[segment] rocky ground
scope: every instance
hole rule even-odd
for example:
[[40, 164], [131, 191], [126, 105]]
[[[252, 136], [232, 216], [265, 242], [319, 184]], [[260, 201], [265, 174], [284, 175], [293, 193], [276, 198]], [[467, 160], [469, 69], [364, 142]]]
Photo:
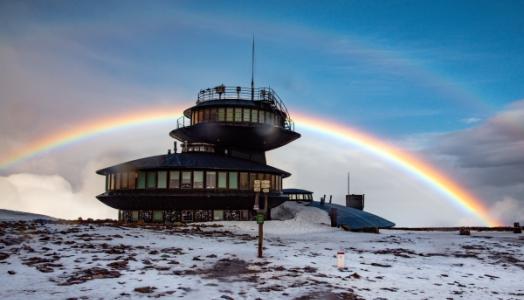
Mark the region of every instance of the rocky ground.
[[[472, 236], [460, 236], [455, 232], [419, 232], [384, 230], [379, 234], [344, 232], [330, 227], [322, 222], [305, 226], [295, 226], [300, 220], [266, 222], [265, 258], [256, 258], [256, 222], [229, 222], [183, 226], [125, 226], [112, 222], [21, 221], [0, 221], [0, 298], [5, 299], [108, 299], [151, 298], [239, 299], [524, 299], [524, 236], [505, 232], [472, 232]], [[336, 269], [336, 252], [341, 249], [345, 251], [346, 269]]]

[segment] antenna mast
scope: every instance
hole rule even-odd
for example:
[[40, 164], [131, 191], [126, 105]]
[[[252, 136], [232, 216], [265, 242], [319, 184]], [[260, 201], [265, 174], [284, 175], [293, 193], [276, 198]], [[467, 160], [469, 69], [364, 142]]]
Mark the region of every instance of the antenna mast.
[[348, 172], [348, 195], [350, 195], [350, 172]]
[[251, 87], [251, 99], [253, 102], [254, 98], [254, 73], [255, 55], [255, 43], [254, 36], [253, 34], [252, 45], [252, 66]]

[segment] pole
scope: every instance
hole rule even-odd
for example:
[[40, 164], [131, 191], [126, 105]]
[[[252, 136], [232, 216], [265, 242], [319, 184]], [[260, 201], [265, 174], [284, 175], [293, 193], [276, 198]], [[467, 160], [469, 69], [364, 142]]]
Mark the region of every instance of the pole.
[[258, 257], [261, 258], [263, 257], [263, 224], [259, 224], [259, 232], [258, 249]]
[[348, 172], [348, 195], [350, 195], [350, 172]]
[[253, 102], [254, 98], [254, 73], [255, 55], [255, 43], [254, 36], [253, 34], [252, 47], [252, 64], [251, 89], [251, 99]]

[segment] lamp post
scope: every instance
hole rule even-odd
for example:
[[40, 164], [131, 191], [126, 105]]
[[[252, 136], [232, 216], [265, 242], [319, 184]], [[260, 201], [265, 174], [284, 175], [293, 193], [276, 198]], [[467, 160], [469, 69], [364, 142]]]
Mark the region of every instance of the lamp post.
[[[258, 257], [261, 258], [263, 257], [263, 228], [264, 220], [267, 215], [269, 203], [268, 202], [268, 195], [270, 188], [270, 180], [255, 180], [254, 183], [255, 200], [255, 204], [254, 208], [257, 213], [256, 218], [256, 223], [257, 221], [259, 231], [258, 236]], [[264, 207], [265, 208], [261, 209], [259, 201], [259, 195], [262, 190], [264, 197]]]

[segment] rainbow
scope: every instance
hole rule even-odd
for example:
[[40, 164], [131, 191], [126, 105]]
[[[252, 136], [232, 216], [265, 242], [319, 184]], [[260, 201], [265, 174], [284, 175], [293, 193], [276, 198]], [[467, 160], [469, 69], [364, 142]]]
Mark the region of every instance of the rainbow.
[[[384, 142], [373, 136], [348, 126], [302, 114], [294, 114], [294, 119], [299, 127], [343, 140], [348, 142], [399, 167], [409, 173], [415, 176], [447, 196], [465, 210], [475, 216], [488, 226], [499, 226], [502, 224], [489, 214], [487, 209], [478, 198], [436, 168], [415, 155], [404, 151]], [[130, 127], [161, 122], [174, 122], [183, 110], [179, 108], [158, 108], [156, 109], [144, 110], [83, 123], [72, 128], [43, 137], [0, 159], [0, 169], [5, 169], [20, 161], [33, 157], [44, 152], [98, 135]]]

